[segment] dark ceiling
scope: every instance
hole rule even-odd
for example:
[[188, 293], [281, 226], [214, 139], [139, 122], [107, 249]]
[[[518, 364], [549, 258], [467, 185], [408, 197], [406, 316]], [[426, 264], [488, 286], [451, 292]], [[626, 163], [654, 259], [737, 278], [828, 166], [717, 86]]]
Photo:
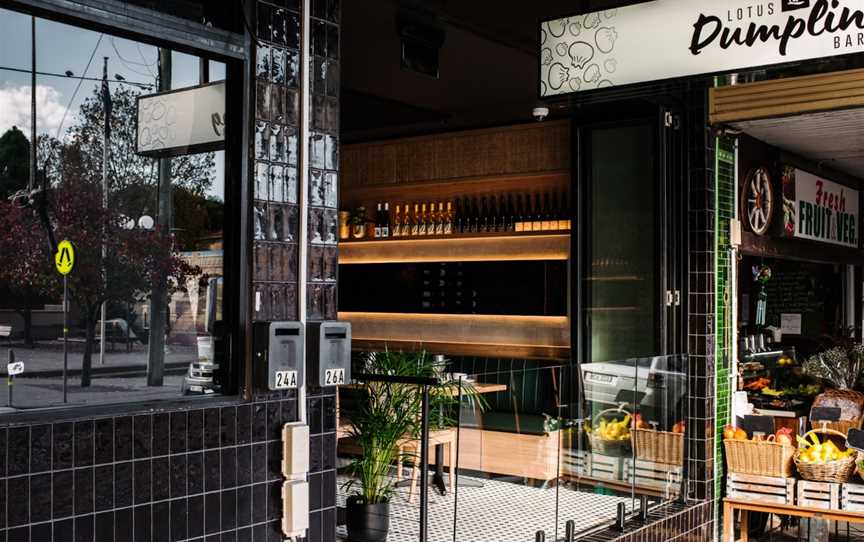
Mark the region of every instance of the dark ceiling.
[[[531, 110], [538, 103], [536, 81], [538, 68], [536, 46], [539, 20], [623, 4], [622, 1], [537, 0], [348, 0], [342, 3], [342, 137], [346, 143], [418, 134], [531, 121]], [[400, 38], [397, 21], [407, 18], [444, 30], [444, 41], [440, 51], [439, 78], [434, 78], [401, 68]]]

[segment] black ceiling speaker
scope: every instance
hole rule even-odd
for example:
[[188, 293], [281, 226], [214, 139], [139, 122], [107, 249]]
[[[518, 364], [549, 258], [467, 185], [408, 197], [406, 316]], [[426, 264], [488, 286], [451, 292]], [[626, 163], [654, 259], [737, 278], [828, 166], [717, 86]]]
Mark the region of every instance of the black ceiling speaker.
[[440, 51], [445, 39], [445, 32], [432, 16], [414, 11], [409, 11], [403, 9], [397, 19], [397, 29], [400, 35], [401, 47], [401, 68], [435, 78], [439, 78], [439, 63]]

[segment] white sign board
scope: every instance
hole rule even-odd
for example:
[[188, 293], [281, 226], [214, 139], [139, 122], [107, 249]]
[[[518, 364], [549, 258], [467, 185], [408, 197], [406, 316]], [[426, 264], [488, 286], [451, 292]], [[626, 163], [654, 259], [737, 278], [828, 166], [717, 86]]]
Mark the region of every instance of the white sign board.
[[24, 362], [19, 361], [7, 364], [7, 372], [9, 376], [15, 376], [24, 373]]
[[550, 96], [607, 87], [734, 70], [864, 51], [864, 30], [859, 26], [864, 15], [864, 0], [656, 0], [631, 6], [541, 22], [540, 37], [540, 96]]
[[137, 99], [137, 154], [158, 157], [175, 156], [224, 149], [225, 85], [224, 81], [206, 85], [142, 96]]
[[787, 236], [806, 239], [854, 248], [859, 248], [859, 192], [842, 185], [832, 182], [796, 168], [785, 167], [783, 178], [784, 220], [784, 232]]
[[782, 313], [780, 319], [781, 323], [780, 330], [782, 334], [795, 335], [800, 335], [802, 330], [802, 314], [790, 314]]

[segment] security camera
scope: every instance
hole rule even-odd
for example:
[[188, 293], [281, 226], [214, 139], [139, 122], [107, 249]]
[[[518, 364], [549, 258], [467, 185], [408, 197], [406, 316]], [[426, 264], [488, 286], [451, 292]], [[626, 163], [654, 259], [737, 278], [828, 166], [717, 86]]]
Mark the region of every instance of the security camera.
[[532, 112], [533, 117], [539, 122], [544, 120], [549, 114], [549, 108], [542, 106], [538, 107], [535, 107]]

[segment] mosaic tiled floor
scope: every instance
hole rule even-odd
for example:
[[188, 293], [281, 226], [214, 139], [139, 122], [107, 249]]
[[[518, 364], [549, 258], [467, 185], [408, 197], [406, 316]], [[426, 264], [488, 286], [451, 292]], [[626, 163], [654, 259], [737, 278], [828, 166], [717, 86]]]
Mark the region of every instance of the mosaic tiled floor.
[[[563, 536], [565, 522], [572, 519], [576, 522], [577, 532], [592, 528], [604, 522], [611, 521], [615, 515], [617, 503], [625, 502], [629, 511], [631, 499], [601, 494], [579, 492], [565, 487], [544, 489], [496, 480], [482, 480], [483, 487], [458, 487], [458, 511], [454, 537], [454, 495], [450, 493], [443, 497], [433, 490], [429, 491], [429, 542], [534, 542], [537, 530], [545, 530], [547, 541], [554, 541], [556, 497], [559, 503], [558, 534]], [[391, 508], [391, 527], [387, 542], [417, 542], [419, 527], [419, 495], [412, 504], [407, 502], [408, 489], [399, 489]], [[344, 506], [347, 495], [340, 489], [339, 506]], [[344, 525], [338, 531], [341, 540], [345, 540]], [[348, 478], [340, 478], [339, 488]]]

